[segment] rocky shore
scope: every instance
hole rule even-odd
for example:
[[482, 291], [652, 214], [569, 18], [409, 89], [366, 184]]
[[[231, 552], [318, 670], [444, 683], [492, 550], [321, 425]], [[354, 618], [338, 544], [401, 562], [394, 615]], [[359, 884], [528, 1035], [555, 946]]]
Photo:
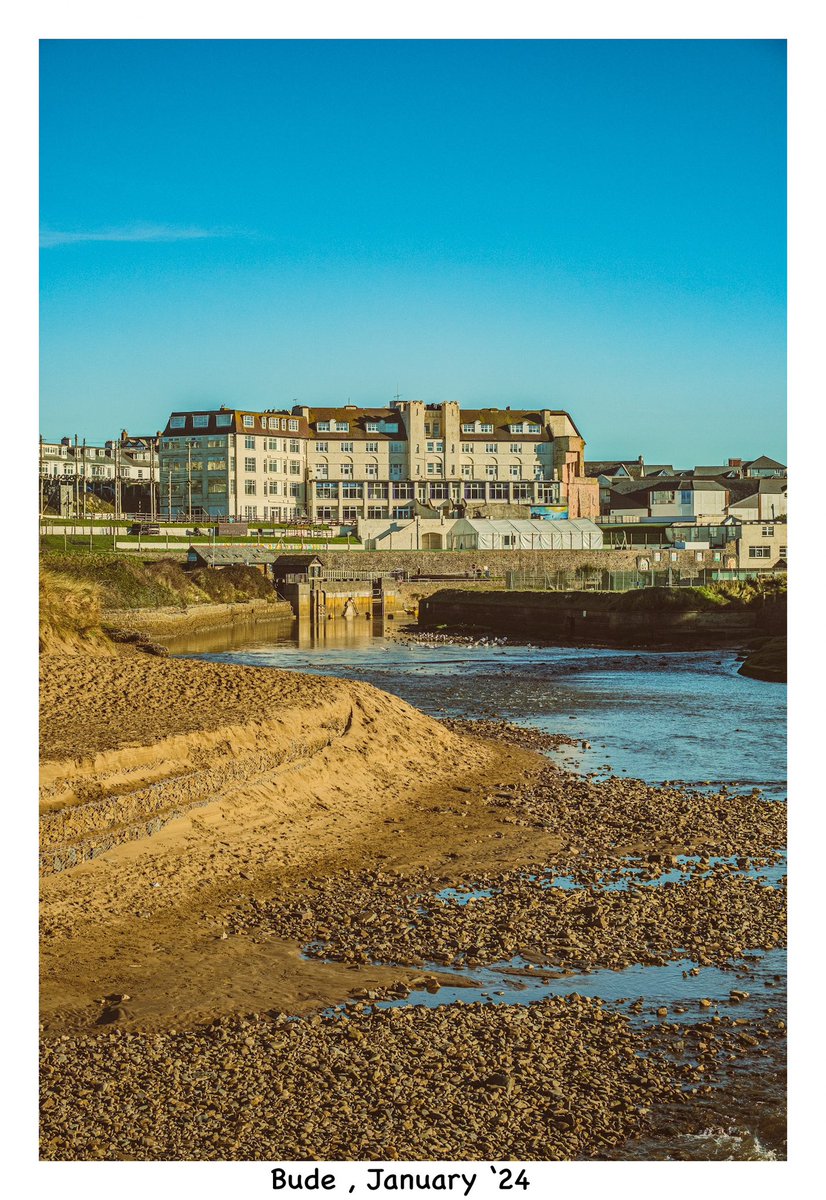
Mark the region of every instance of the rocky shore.
[[[745, 1061], [776, 1063], [785, 1039], [784, 1013], [770, 991], [749, 1001], [754, 962], [785, 945], [785, 806], [759, 796], [576, 775], [559, 760], [577, 741], [496, 721], [440, 723], [369, 685], [271, 670], [149, 657], [126, 645], [108, 655], [43, 655], [41, 975], [42, 1157], [108, 1159], [550, 1159], [615, 1157], [665, 1118], [675, 1129], [696, 1126]], [[684, 1004], [615, 1006], [581, 995], [552, 995], [532, 1004], [412, 1004], [447, 987], [479, 988], [473, 974], [497, 965], [540, 984], [578, 972], [685, 963], [692, 973], [728, 971], [732, 986]]]

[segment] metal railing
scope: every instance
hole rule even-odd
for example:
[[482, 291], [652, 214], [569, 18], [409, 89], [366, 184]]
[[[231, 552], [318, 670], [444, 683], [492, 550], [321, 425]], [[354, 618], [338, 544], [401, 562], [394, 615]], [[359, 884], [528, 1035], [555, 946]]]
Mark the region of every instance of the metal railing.
[[611, 571], [585, 568], [551, 571], [538, 569], [505, 572], [505, 582], [507, 590], [609, 591], [622, 591], [656, 587], [701, 587], [723, 580], [742, 580], [759, 578], [778, 573], [772, 570], [705, 568], [675, 568], [651, 571], [631, 570]]

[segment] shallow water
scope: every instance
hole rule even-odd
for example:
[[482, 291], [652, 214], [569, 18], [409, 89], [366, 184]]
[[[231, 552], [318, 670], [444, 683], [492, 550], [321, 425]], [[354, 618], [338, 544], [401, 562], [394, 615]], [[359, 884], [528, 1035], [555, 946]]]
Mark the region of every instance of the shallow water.
[[[355, 678], [375, 684], [437, 717], [500, 718], [576, 738], [580, 744], [547, 752], [552, 760], [582, 773], [626, 775], [649, 782], [734, 791], [758, 790], [769, 799], [786, 798], [786, 685], [753, 680], [738, 674], [739, 659], [733, 651], [642, 652], [600, 648], [407, 644], [382, 637], [380, 627], [367, 622], [332, 622], [316, 635], [305, 629], [279, 639], [255, 638], [242, 647], [198, 655], [209, 660]], [[642, 997], [643, 1009], [633, 1020], [655, 1024], [657, 1007], [685, 1007], [685, 1013], [673, 1018], [686, 1023], [716, 1013], [755, 1017], [771, 1005], [781, 1018], [785, 1011], [785, 951], [773, 951], [727, 969], [702, 968], [697, 976], [687, 974], [693, 962], [557, 975], [520, 961], [467, 971], [474, 986], [413, 993], [408, 1000], [386, 1004], [519, 1003], [576, 992], [625, 1007]], [[775, 1044], [769, 1057], [744, 1057], [734, 1070], [734, 1083], [692, 1105], [693, 1128], [685, 1129], [686, 1114], [660, 1114], [660, 1128], [644, 1139], [622, 1148], [613, 1157], [645, 1159], [715, 1159], [764, 1160], [785, 1156], [785, 1049]], [[681, 883], [692, 860], [684, 859], [654, 879], [634, 880], [633, 874], [604, 882], [608, 889]], [[446, 904], [483, 903], [491, 892], [444, 889], [439, 898]], [[785, 862], [743, 870], [775, 887], [786, 871]], [[733, 986], [750, 992], [749, 1000], [735, 1007], [727, 999]], [[555, 876], [549, 886], [578, 887], [573, 879]], [[699, 1006], [701, 998], [713, 1001], [711, 1009]]]
[[590, 750], [565, 745], [552, 753], [555, 759], [584, 772], [627, 774], [651, 783], [678, 782], [694, 788], [737, 784], [737, 791], [757, 788], [772, 799], [786, 796], [786, 685], [750, 679], [738, 674], [739, 659], [732, 650], [649, 652], [583, 647], [480, 647], [408, 644], [386, 639], [369, 622], [330, 622], [316, 638], [305, 631], [279, 641], [256, 640], [237, 650], [200, 655], [211, 660], [356, 678], [371, 682], [437, 717], [502, 718], [590, 743]]

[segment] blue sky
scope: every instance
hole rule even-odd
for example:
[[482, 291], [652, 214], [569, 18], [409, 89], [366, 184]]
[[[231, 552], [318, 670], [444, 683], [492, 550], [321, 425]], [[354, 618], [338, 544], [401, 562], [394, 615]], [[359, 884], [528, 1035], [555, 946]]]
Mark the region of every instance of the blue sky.
[[170, 409], [203, 405], [387, 404], [398, 389], [403, 398], [568, 408], [588, 441], [587, 457], [638, 456], [687, 466], [766, 452], [785, 459], [785, 44], [777, 41], [137, 41], [44, 41], [41, 56], [41, 424], [46, 437], [77, 433], [91, 439], [162, 428]]

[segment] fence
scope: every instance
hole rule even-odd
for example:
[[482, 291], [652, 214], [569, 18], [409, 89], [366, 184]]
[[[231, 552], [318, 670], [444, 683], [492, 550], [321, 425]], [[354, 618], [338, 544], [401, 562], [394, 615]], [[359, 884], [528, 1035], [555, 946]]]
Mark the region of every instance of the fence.
[[299, 584], [313, 582], [369, 582], [374, 583], [391, 577], [388, 571], [381, 572], [360, 570], [351, 570], [344, 568], [337, 569], [325, 569], [318, 573], [312, 575], [307, 572], [288, 573], [283, 578], [284, 584]]
[[585, 568], [573, 570], [544, 571], [539, 569], [505, 572], [507, 590], [620, 591], [654, 587], [700, 587], [722, 580], [741, 580], [761, 578], [778, 573], [770, 570], [725, 570], [718, 568], [674, 568], [657, 571], [623, 570], [613, 571]]

